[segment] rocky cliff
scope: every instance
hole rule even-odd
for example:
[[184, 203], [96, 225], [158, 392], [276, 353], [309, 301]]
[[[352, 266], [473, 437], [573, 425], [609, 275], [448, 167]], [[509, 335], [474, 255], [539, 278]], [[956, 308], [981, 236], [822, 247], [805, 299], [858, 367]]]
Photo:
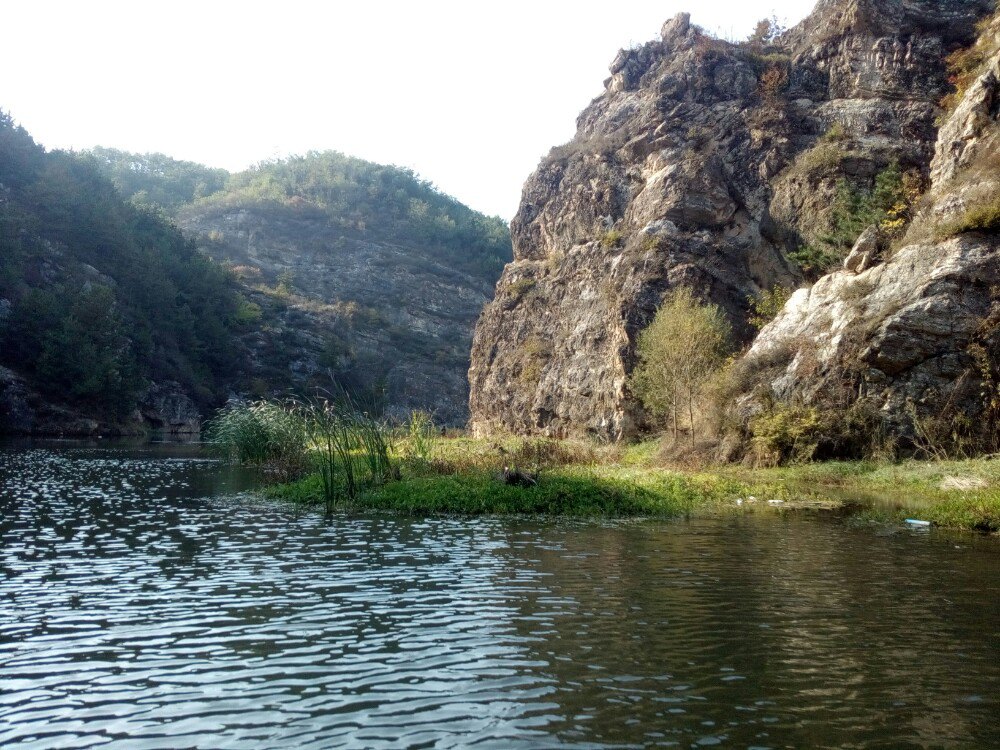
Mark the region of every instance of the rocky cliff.
[[[207, 256], [233, 270], [250, 302], [243, 311], [250, 320], [242, 340], [251, 357], [250, 367], [234, 388], [257, 397], [316, 391], [345, 391], [362, 407], [404, 420], [412, 409], [429, 411], [440, 424], [464, 425], [467, 420], [469, 351], [476, 317], [490, 297], [503, 264], [511, 259], [509, 232], [501, 220], [481, 215], [439, 191], [407, 169], [381, 165], [329, 151], [277, 160], [228, 177], [222, 190], [193, 201], [183, 192], [175, 220]], [[174, 197], [199, 174], [190, 164], [171, 161], [159, 169], [168, 180], [160, 193]], [[139, 164], [163, 164], [163, 158], [135, 157]], [[145, 195], [160, 184], [148, 184]]]
[[740, 403], [745, 419], [777, 402], [845, 411], [866, 403], [892, 437], [931, 450], [939, 449], [996, 450], [1000, 411], [1000, 279], [1000, 119], [1000, 16], [981, 24], [978, 42], [965, 53], [967, 88], [952, 111], [944, 115], [930, 167], [931, 186], [907, 234], [883, 257], [864, 263], [872, 231], [862, 237], [844, 268], [797, 292], [776, 319], [764, 329], [743, 361], [749, 378]]
[[789, 260], [805, 245], [824, 241], [838, 218], [832, 213], [840, 187], [871, 191], [879, 174], [895, 164], [926, 178], [934, 151], [939, 101], [948, 89], [946, 54], [973, 41], [975, 23], [992, 8], [991, 0], [822, 0], [809, 18], [772, 44], [731, 44], [706, 35], [683, 14], [665, 23], [660, 40], [617, 54], [603, 93], [580, 114], [576, 138], [545, 157], [525, 185], [520, 209], [512, 224], [515, 259], [506, 269], [476, 328], [470, 372], [472, 425], [479, 434], [502, 430], [562, 436], [587, 434], [612, 440], [633, 434], [643, 426], [643, 414], [628, 390], [627, 378], [635, 362], [635, 340], [671, 287], [683, 285], [725, 310], [740, 340], [749, 343], [748, 298], [770, 288], [800, 286], [810, 269]]
[[466, 424], [468, 355], [475, 319], [492, 294], [492, 278], [448, 265], [417, 242], [395, 242], [344, 231], [316, 213], [251, 205], [230, 207], [188, 207], [178, 221], [210, 257], [233, 268], [252, 302], [261, 310], [261, 321], [243, 338], [252, 356], [251, 369], [241, 388], [257, 396], [274, 395], [316, 387], [332, 390], [343, 388], [362, 404], [384, 407], [390, 416], [404, 419], [411, 409], [429, 410], [440, 424]]

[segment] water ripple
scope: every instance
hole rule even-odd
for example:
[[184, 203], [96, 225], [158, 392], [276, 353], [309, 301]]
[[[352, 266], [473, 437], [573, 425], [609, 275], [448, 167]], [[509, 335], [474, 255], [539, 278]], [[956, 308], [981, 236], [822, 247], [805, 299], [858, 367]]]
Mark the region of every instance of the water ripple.
[[1000, 743], [1000, 549], [988, 540], [902, 534], [884, 539], [828, 521], [756, 519], [679, 524], [546, 522], [341, 516], [330, 520], [238, 494], [249, 478], [198, 457], [137, 450], [7, 449], [0, 459], [0, 747], [151, 748], [743, 747], [996, 746]]

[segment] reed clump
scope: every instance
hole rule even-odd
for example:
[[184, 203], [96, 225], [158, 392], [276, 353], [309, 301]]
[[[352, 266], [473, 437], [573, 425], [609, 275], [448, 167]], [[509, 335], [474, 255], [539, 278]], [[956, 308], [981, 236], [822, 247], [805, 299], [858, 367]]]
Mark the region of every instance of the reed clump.
[[392, 432], [384, 423], [357, 409], [347, 400], [314, 399], [279, 402], [262, 401], [229, 404], [208, 424], [208, 441], [223, 455], [237, 463], [262, 468], [282, 482], [293, 481], [311, 473], [316, 475], [319, 485], [318, 498], [329, 515], [338, 505], [352, 503], [360, 492], [379, 488], [400, 477], [393, 456]]
[[365, 413], [357, 411], [350, 404], [318, 399], [297, 404], [296, 411], [306, 427], [313, 450], [314, 466], [320, 480], [323, 505], [329, 515], [338, 505], [352, 503], [362, 490], [377, 489], [399, 477], [399, 471], [393, 460], [392, 434], [388, 426]]
[[233, 462], [262, 469], [280, 481], [292, 481], [302, 476], [312, 468], [308, 448], [308, 434], [305, 423], [288, 405], [267, 401], [230, 402], [206, 425], [206, 439], [218, 453]]

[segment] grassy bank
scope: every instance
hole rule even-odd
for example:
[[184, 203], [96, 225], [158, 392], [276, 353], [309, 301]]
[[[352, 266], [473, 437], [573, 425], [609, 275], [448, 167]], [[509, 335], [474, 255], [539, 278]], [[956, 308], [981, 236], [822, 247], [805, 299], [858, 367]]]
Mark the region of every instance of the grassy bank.
[[[943, 527], [990, 532], [1000, 531], [1000, 459], [985, 458], [957, 461], [904, 461], [895, 463], [843, 462], [819, 463], [753, 472], [763, 483], [783, 485], [789, 495], [803, 497], [826, 497], [843, 505], [857, 506], [857, 516], [880, 522], [901, 522], [909, 517], [924, 520]], [[737, 475], [747, 470], [728, 470], [729, 475]]]
[[[725, 478], [705, 476], [687, 476], [669, 471], [608, 466], [562, 466], [541, 472], [534, 486], [522, 487], [507, 485], [497, 477], [498, 472], [472, 470], [455, 473], [431, 474], [404, 465], [401, 480], [362, 493], [346, 507], [420, 514], [451, 513], [473, 515], [545, 514], [584, 517], [628, 517], [632, 516], [673, 517], [687, 515], [709, 508], [724, 509], [735, 498], [749, 493], [748, 486]], [[269, 488], [270, 496], [312, 503], [318, 499], [316, 477], [310, 476], [298, 482]]]
[[[656, 466], [656, 444], [648, 443], [625, 448], [592, 446], [566, 442], [509, 439], [485, 441], [457, 438], [435, 440], [415, 455], [405, 438], [396, 444], [400, 480], [365, 489], [339, 507], [418, 514], [541, 514], [595, 517], [674, 517], [687, 515], [777, 513], [805, 509], [849, 509], [860, 518], [880, 522], [899, 522], [916, 517], [944, 527], [990, 531], [1000, 530], [1000, 460], [985, 459], [953, 462], [851, 463], [822, 463], [772, 469], [751, 470], [744, 467], [720, 467], [698, 471], [677, 471]], [[297, 482], [268, 488], [270, 496], [308, 503], [321, 501], [322, 490], [318, 477], [311, 476]], [[537, 478], [535, 486], [508, 486], [498, 477], [504, 466], [515, 466]]]

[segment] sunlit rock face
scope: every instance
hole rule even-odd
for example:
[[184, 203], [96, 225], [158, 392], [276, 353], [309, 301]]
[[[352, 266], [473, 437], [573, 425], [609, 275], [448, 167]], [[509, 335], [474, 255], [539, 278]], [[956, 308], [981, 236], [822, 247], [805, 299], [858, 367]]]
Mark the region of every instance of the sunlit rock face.
[[[970, 212], [981, 206], [997, 205], [1000, 194], [1000, 119], [1000, 18], [984, 28], [980, 45], [992, 52], [954, 110], [942, 123], [929, 169], [931, 185], [923, 207], [900, 246], [886, 260], [869, 268], [848, 268], [826, 276], [810, 289], [801, 289], [754, 343], [745, 359], [748, 369], [760, 371], [743, 398], [745, 411], [758, 408], [761, 396], [819, 404], [829, 400], [831, 394], [848, 386], [857, 398], [866, 398], [879, 408], [897, 437], [913, 437], [915, 419], [958, 419], [972, 427], [995, 418], [996, 378], [1000, 363], [1000, 242], [995, 231], [978, 231], [967, 225]], [[912, 3], [906, 6], [923, 8], [929, 3]]]
[[[768, 49], [711, 39], [681, 14], [664, 25], [661, 38], [615, 56], [604, 92], [580, 114], [576, 137], [544, 158], [524, 186], [521, 205], [511, 227], [515, 259], [504, 271], [495, 296], [478, 321], [469, 373], [471, 424], [478, 434], [502, 432], [620, 439], [643, 429], [643, 416], [628, 388], [628, 376], [635, 364], [635, 341], [671, 288], [684, 285], [725, 310], [740, 342], [751, 342], [747, 298], [778, 285], [797, 287], [804, 280], [786, 255], [824, 231], [838, 179], [864, 183], [891, 163], [927, 171], [935, 151], [937, 103], [948, 87], [944, 56], [973, 38], [975, 22], [991, 8], [990, 0], [824, 0], [807, 19]], [[832, 130], [837, 132], [836, 159], [823, 158]]]

